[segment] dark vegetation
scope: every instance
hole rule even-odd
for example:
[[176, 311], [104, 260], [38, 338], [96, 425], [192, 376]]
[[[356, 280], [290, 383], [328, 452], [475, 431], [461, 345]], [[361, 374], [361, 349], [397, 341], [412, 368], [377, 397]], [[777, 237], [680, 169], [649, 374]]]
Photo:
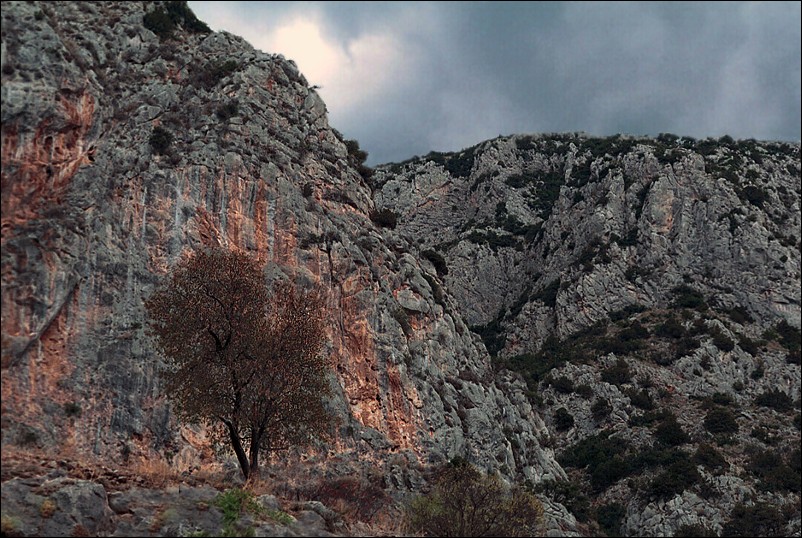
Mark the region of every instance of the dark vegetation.
[[343, 140], [348, 153], [348, 160], [350, 165], [355, 168], [362, 178], [368, 183], [375, 173], [373, 169], [365, 165], [365, 163], [368, 157], [368, 153], [361, 149], [357, 140], [352, 139], [350, 140]]
[[143, 23], [145, 27], [153, 32], [162, 39], [167, 39], [172, 38], [175, 30], [179, 27], [190, 33], [195, 33], [204, 34], [211, 33], [211, 29], [204, 23], [197, 18], [188, 6], [186, 1], [170, 1], [165, 3], [164, 7], [159, 6], [155, 7], [153, 11], [146, 13], [143, 18]]
[[167, 154], [170, 147], [173, 141], [173, 136], [171, 132], [158, 125], [153, 130], [149, 139], [149, 143], [155, 154], [163, 155]]
[[424, 157], [425, 160], [433, 161], [437, 164], [442, 165], [447, 172], [456, 178], [467, 178], [470, 174], [473, 168], [476, 150], [479, 146], [473, 146], [459, 152], [449, 153], [431, 152]]
[[506, 536], [513, 537], [541, 535], [541, 527], [543, 520], [543, 508], [539, 500], [531, 493], [519, 487], [506, 487], [497, 475], [486, 475], [464, 460], [455, 459], [437, 472], [432, 491], [413, 499], [407, 508], [406, 525], [411, 532], [431, 536]]
[[397, 224], [397, 215], [391, 210], [387, 208], [379, 210], [374, 210], [370, 212], [369, 217], [374, 223], [381, 227], [385, 228], [394, 229]]

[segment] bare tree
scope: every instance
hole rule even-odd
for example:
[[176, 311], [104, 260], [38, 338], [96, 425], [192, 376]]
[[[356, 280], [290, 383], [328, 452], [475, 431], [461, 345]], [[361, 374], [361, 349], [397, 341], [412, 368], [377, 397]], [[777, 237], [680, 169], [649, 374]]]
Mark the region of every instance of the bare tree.
[[301, 289], [289, 280], [278, 281], [270, 288], [259, 264], [245, 254], [218, 249], [195, 253], [178, 264], [171, 276], [145, 303], [156, 344], [169, 365], [165, 372], [167, 395], [174, 404], [179, 419], [206, 423], [220, 440], [229, 439], [246, 480], [259, 474], [260, 454], [306, 444], [314, 437], [324, 435], [332, 418], [323, 404], [330, 388], [326, 377], [328, 364], [321, 352], [325, 339], [325, 296], [320, 288]]

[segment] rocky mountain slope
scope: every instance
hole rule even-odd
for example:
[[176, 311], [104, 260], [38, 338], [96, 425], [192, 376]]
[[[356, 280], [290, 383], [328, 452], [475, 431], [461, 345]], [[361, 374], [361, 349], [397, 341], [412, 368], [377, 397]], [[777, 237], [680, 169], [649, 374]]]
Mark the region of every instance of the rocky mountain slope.
[[783, 512], [772, 516], [791, 525], [779, 531], [799, 534], [800, 454], [800, 172], [799, 145], [723, 139], [699, 141], [665, 134], [656, 139], [619, 137], [593, 138], [578, 134], [501, 137], [452, 154], [436, 153], [380, 168], [374, 176], [376, 205], [398, 214], [397, 230], [415, 244], [420, 257], [432, 261], [474, 331], [482, 336], [500, 371], [517, 371], [527, 380], [532, 400], [544, 416], [561, 463], [570, 473], [574, 489], [551, 482], [540, 487], [563, 499], [581, 519], [591, 517], [590, 500], [609, 532], [639, 535], [670, 535], [676, 532], [733, 532], [726, 524], [740, 503], [765, 502]]
[[157, 377], [159, 362], [145, 333], [143, 300], [184, 251], [219, 244], [252, 252], [275, 269], [324, 283], [330, 293], [329, 351], [336, 397], [330, 402], [340, 419], [333, 441], [310, 454], [310, 465], [338, 464], [341, 470], [374, 467], [390, 489], [416, 487], [423, 467], [458, 456], [511, 476], [565, 478], [551, 448], [539, 446], [546, 427], [523, 394], [523, 384], [512, 375], [496, 376], [479, 338], [469, 331], [452, 297], [443, 294], [435, 271], [412, 255], [405, 239], [370, 220], [374, 205], [358, 149], [327, 124], [325, 105], [290, 60], [255, 50], [236, 35], [209, 32], [186, 10], [167, 11], [158, 3], [4, 3], [2, 50], [2, 427], [3, 443], [53, 450], [62, 447], [120, 464], [144, 458], [166, 458], [179, 468], [190, 469], [212, 459], [201, 431], [175, 423]]
[[[720, 532], [758, 500], [774, 503], [785, 531], [799, 533], [799, 481], [774, 483], [777, 476], [799, 477], [791, 457], [799, 445], [799, 402], [800, 232], [799, 145], [721, 141], [594, 139], [576, 135], [500, 138], [455, 154], [437, 154], [382, 168], [372, 175], [357, 144], [328, 125], [325, 105], [290, 60], [256, 50], [235, 35], [211, 32], [180, 3], [5, 2], [2, 14], [2, 437], [4, 464], [11, 448], [100, 459], [116, 470], [156, 460], [187, 476], [217, 460], [201, 429], [175, 423], [158, 377], [159, 361], [146, 334], [143, 300], [183, 253], [209, 244], [253, 252], [274, 270], [323, 283], [331, 292], [328, 344], [338, 423], [331, 442], [273, 463], [311, 481], [370, 475], [383, 491], [396, 494], [424, 487], [427, 466], [460, 456], [515, 481], [530, 481], [547, 505], [547, 532], [557, 535], [606, 529], [636, 534], [667, 534], [692, 524]], [[121, 520], [105, 510], [95, 531], [111, 534], [143, 529], [146, 509], [110, 501], [110, 483], [72, 483], [61, 475], [26, 479], [3, 476], [3, 504], [25, 512], [47, 490], [72, 514], [81, 494], [98, 495]], [[681, 475], [687, 488], [659, 490], [662, 473]], [[637, 468], [591, 465], [600, 453], [609, 461], [640, 461]], [[29, 533], [45, 532], [40, 514], [14, 528]], [[701, 463], [692, 470], [672, 468], [688, 454]]]

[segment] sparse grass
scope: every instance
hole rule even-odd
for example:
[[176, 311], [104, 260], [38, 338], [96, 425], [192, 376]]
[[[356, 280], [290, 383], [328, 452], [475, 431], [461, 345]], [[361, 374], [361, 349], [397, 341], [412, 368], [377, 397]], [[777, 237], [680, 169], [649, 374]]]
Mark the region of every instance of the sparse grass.
[[143, 457], [133, 464], [131, 469], [133, 473], [142, 477], [146, 480], [149, 485], [158, 488], [162, 488], [173, 482], [177, 481], [179, 477], [176, 471], [168, 465], [166, 461], [158, 457], [153, 457], [147, 458]]
[[276, 522], [285, 526], [289, 525], [295, 521], [295, 518], [283, 511], [279, 510], [268, 510], [266, 515], [270, 518]]
[[160, 508], [155, 514], [151, 520], [148, 530], [154, 533], [159, 531], [163, 527], [166, 520], [165, 514], [168, 509]]
[[45, 519], [52, 517], [56, 510], [57, 506], [55, 502], [51, 499], [47, 497], [41, 504], [39, 508], [39, 512], [41, 517]]
[[220, 494], [215, 498], [214, 503], [223, 513], [223, 528], [220, 536], [255, 536], [255, 529], [252, 527], [243, 528], [236, 523], [244, 512], [249, 512], [258, 516], [269, 516], [273, 519], [273, 515], [257, 503], [253, 494], [249, 491], [238, 488], [232, 488]]
[[3, 536], [18, 536], [21, 525], [19, 518], [5, 514], [0, 517], [0, 530]]

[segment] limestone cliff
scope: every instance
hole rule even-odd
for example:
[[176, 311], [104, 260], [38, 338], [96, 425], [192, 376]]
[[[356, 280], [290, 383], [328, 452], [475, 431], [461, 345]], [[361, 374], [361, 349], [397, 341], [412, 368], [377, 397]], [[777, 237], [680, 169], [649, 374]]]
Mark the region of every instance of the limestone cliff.
[[328, 125], [325, 105], [290, 60], [255, 50], [236, 35], [208, 32], [181, 12], [172, 33], [148, 29], [142, 20], [160, 9], [158, 3], [13, 3], [4, 4], [2, 55], [2, 264], [3, 442], [50, 447], [65, 443], [118, 461], [140, 453], [180, 454], [184, 461], [200, 455], [185, 441], [195, 434], [177, 429], [157, 376], [159, 362], [146, 335], [142, 302], [184, 251], [212, 243], [242, 249], [325, 285], [330, 291], [329, 355], [336, 374], [333, 403], [342, 421], [332, 449], [360, 463], [392, 468], [397, 486], [403, 486], [408, 469], [460, 455], [513, 477], [565, 476], [549, 448], [541, 448], [537, 438], [546, 430], [513, 376], [495, 376], [481, 342], [468, 329], [453, 298], [441, 292], [438, 276], [411, 254], [406, 240], [371, 221], [372, 194], [341, 135]]

